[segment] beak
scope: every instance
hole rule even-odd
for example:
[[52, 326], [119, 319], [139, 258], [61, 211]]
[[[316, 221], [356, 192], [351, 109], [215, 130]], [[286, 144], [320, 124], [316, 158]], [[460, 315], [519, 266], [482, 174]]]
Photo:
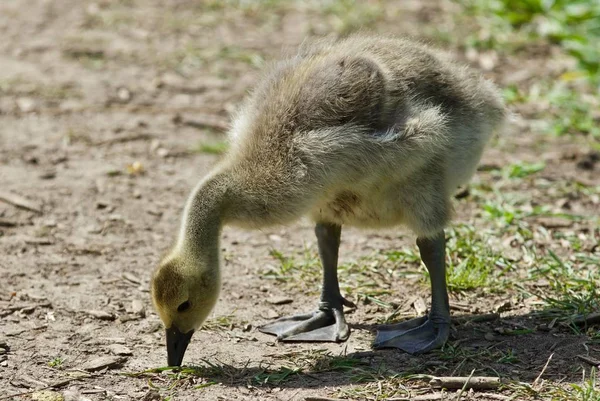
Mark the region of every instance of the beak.
[[181, 366], [184, 356], [187, 347], [189, 343], [194, 332], [194, 330], [191, 330], [187, 333], [181, 333], [177, 327], [173, 326], [170, 328], [166, 329], [166, 337], [168, 360], [168, 366]]

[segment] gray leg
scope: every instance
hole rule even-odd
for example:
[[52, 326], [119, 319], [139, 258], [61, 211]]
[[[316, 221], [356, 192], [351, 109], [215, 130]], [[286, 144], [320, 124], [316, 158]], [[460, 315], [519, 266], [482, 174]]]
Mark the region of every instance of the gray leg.
[[397, 324], [380, 326], [374, 344], [374, 348], [384, 348], [389, 347], [401, 349], [412, 354], [423, 353], [442, 346], [446, 341], [449, 335], [450, 316], [445, 273], [445, 240], [444, 233], [442, 232], [432, 238], [418, 238], [417, 242], [421, 257], [430, 274], [432, 293], [431, 311], [427, 317], [422, 317]]
[[275, 334], [280, 341], [344, 341], [349, 337], [350, 331], [344, 317], [343, 306], [355, 307], [352, 303], [344, 299], [340, 294], [337, 272], [338, 255], [341, 233], [341, 226], [333, 224], [318, 223], [315, 228], [315, 233], [317, 237], [319, 253], [323, 268], [323, 280], [321, 296], [318, 310], [311, 313], [282, 318], [260, 327], [260, 331], [269, 334]]

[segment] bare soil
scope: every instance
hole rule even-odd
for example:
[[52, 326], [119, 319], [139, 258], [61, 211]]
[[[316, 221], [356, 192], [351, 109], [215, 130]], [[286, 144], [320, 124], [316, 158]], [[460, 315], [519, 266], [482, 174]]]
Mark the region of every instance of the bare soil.
[[[453, 314], [468, 316], [455, 322], [450, 343], [462, 356], [447, 358], [448, 352], [411, 356], [395, 350], [371, 351], [374, 328], [391, 310], [363, 297], [357, 310], [347, 316], [354, 332], [344, 344], [279, 344], [254, 328], [274, 317], [315, 308], [318, 294], [318, 267], [303, 281], [270, 280], [265, 273], [281, 264], [271, 253], [272, 248], [299, 261], [315, 251], [311, 222], [301, 221], [289, 227], [276, 227], [252, 232], [226, 228], [223, 237], [223, 290], [211, 323], [194, 336], [184, 363], [199, 366], [198, 374], [174, 376], [157, 373], [124, 375], [166, 365], [163, 328], [149, 301], [148, 284], [151, 271], [174, 237], [184, 201], [193, 185], [210, 170], [220, 156], [198, 150], [199, 144], [220, 144], [231, 112], [257, 78], [264, 60], [271, 60], [302, 42], [306, 36], [335, 32], [341, 22], [336, 17], [304, 5], [275, 7], [268, 13], [220, 7], [216, 1], [140, 1], [0, 1], [0, 199], [0, 300], [0, 399], [41, 399], [52, 396], [73, 400], [151, 400], [169, 397], [174, 400], [302, 400], [308, 397], [350, 397], [343, 392], [365, 385], [347, 370], [331, 368], [331, 360], [340, 355], [353, 356], [372, 371], [438, 375], [496, 374], [522, 382], [533, 383], [553, 353], [543, 379], [571, 383], [581, 379], [581, 367], [590, 368], [576, 356], [584, 353], [600, 360], [600, 347], [587, 345], [589, 337], [564, 328], [546, 331], [536, 329], [551, 322], [535, 315], [536, 304], [526, 302], [516, 289], [452, 293]], [[599, 215], [599, 196], [572, 197], [551, 187], [578, 181], [597, 188], [600, 179], [585, 143], [534, 134], [525, 109], [516, 111], [515, 125], [494, 142], [481, 164], [494, 170], [518, 161], [546, 161], [547, 167], [540, 176], [510, 184], [536, 204], [558, 205], [567, 198], [570, 210], [591, 218], [575, 222], [531, 221], [531, 225], [583, 233], [582, 246], [597, 255], [600, 235], [592, 217]], [[389, 1], [374, 30], [429, 38], [436, 29], [451, 29], [451, 4], [429, 1]], [[415, 299], [429, 300], [429, 288], [415, 262], [394, 266], [394, 274], [368, 275], [388, 291], [377, 298], [399, 307], [400, 316], [416, 316]], [[344, 264], [368, 259], [381, 252], [415, 248], [413, 235], [402, 229], [382, 232], [344, 229], [341, 257]], [[548, 70], [549, 51], [497, 60], [486, 73], [501, 85], [521, 73], [521, 79], [535, 79], [536, 70]], [[481, 206], [470, 196], [456, 201], [456, 221], [471, 224], [478, 229], [493, 229], [494, 223], [482, 218]], [[490, 347], [519, 357], [515, 363], [480, 361], [476, 350]], [[492, 245], [515, 261], [523, 260], [523, 252], [504, 236]], [[429, 394], [428, 381], [415, 381], [410, 394]], [[570, 251], [539, 237], [536, 245], [554, 247], [561, 256]], [[499, 311], [500, 319], [477, 322], [472, 317]], [[495, 179], [487, 167], [476, 178], [477, 184]], [[289, 366], [304, 366], [283, 381], [279, 375]], [[266, 302], [276, 296], [294, 300], [282, 306]], [[100, 357], [111, 357], [107, 367], [89, 365]], [[506, 329], [532, 329], [524, 335], [507, 335]], [[467, 61], [461, 46], [445, 45]], [[464, 395], [474, 399], [497, 399], [474, 393]], [[342, 285], [353, 282], [341, 275]]]

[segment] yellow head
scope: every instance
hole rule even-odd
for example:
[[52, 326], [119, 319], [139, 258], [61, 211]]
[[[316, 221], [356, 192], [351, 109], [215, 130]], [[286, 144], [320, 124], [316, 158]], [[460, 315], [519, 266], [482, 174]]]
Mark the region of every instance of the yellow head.
[[168, 360], [169, 366], [180, 366], [186, 349], [195, 330], [199, 328], [211, 312], [218, 298], [220, 286], [220, 279], [218, 266], [208, 266], [201, 261], [176, 255], [164, 259], [154, 273], [151, 282], [151, 294], [154, 305], [166, 329]]

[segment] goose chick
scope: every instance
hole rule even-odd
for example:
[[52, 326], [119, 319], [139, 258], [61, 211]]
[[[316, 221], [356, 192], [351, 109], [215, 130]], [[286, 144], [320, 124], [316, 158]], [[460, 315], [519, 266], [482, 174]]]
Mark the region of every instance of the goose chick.
[[314, 312], [279, 319], [259, 328], [283, 341], [345, 341], [350, 333], [342, 307], [350, 304], [340, 293], [337, 275], [337, 263], [342, 225], [377, 228], [406, 225], [415, 233], [422, 260], [430, 272], [433, 305], [428, 316], [379, 328], [374, 347], [397, 347], [411, 353], [424, 352], [444, 344], [448, 337], [450, 318], [445, 276], [444, 228], [451, 216], [451, 196], [456, 187], [470, 180], [490, 135], [503, 122], [505, 110], [496, 87], [473, 71], [455, 63], [446, 55], [423, 44], [401, 39], [358, 35], [334, 42], [322, 41], [303, 46], [297, 55], [272, 66], [235, 118], [230, 137], [231, 147], [223, 161], [194, 189], [186, 204], [176, 245], [161, 262], [152, 278], [151, 290], [154, 304], [166, 328], [169, 366], [180, 365], [193, 332], [200, 327], [217, 300], [220, 286], [219, 237], [224, 224], [253, 228], [289, 223], [307, 214], [316, 224], [315, 230], [323, 272], [322, 295]]

